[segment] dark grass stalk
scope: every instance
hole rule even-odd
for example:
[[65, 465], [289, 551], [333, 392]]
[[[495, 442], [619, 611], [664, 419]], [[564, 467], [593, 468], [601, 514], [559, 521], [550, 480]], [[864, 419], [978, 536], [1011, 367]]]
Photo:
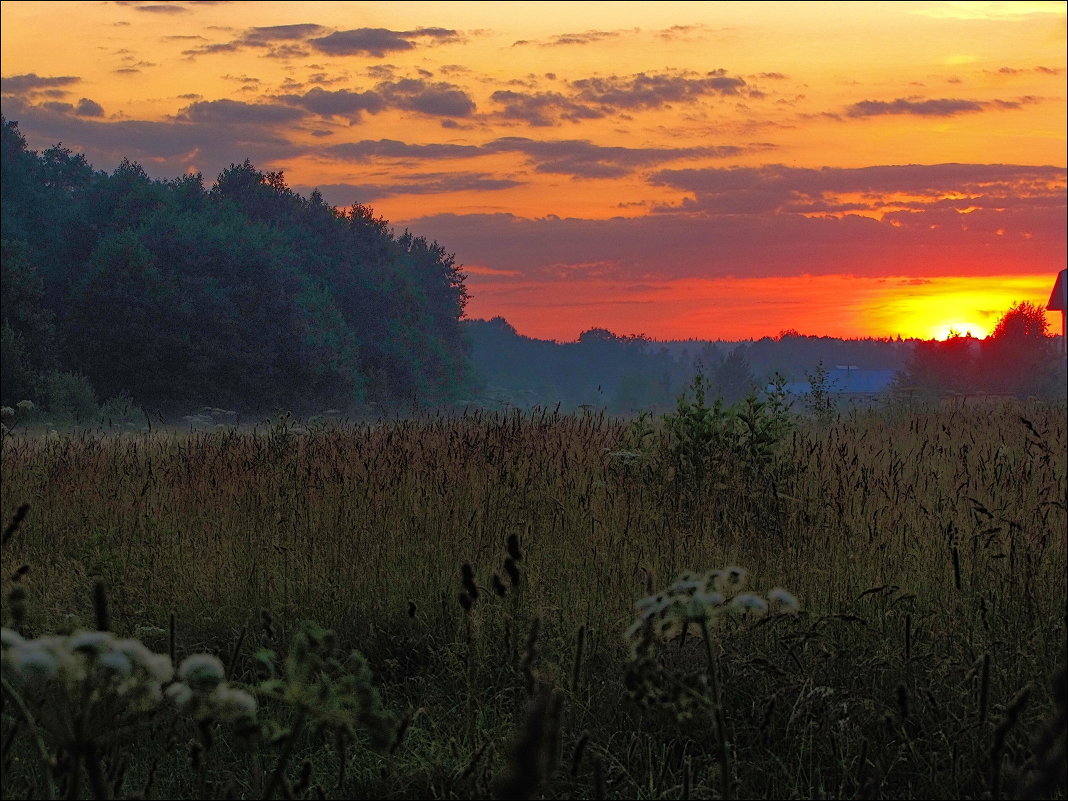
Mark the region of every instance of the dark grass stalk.
[[582, 624], [577, 631], [575, 648], [571, 676], [570, 689], [573, 693], [577, 692], [580, 682], [584, 656], [586, 633], [586, 626]]
[[0, 547], [6, 546], [25, 518], [30, 508], [30, 503], [23, 503], [18, 508], [7, 525], [5, 526], [0, 543]]
[[6, 678], [0, 677], [0, 686], [4, 698], [15, 706], [28, 729], [30, 738], [34, 744], [39, 763], [39, 769], [44, 782], [44, 786], [41, 792], [42, 797], [50, 801], [56, 798], [56, 788], [52, 768], [52, 761], [45, 744], [43, 736], [34, 716], [23, 700], [21, 696], [8, 682]]
[[978, 705], [978, 719], [980, 724], [985, 723], [987, 719], [989, 700], [991, 657], [989, 653], [983, 655], [981, 672]]
[[177, 631], [176, 633], [177, 621], [176, 612], [172, 610], [169, 615], [168, 628], [168, 652], [173, 666], [177, 669], [178, 665], [177, 658]]
[[101, 578], [94, 581], [93, 592], [93, 604], [97, 631], [109, 631], [111, 627], [107, 591], [105, 581]]
[[1016, 696], [1007, 708], [1004, 717], [994, 730], [991, 747], [988, 756], [988, 761], [990, 773], [990, 788], [991, 798], [996, 799], [1001, 798], [1001, 788], [1005, 742], [1009, 733], [1018, 721], [1021, 714], [1029, 701], [1031, 690], [1031, 686], [1025, 686]]
[[569, 773], [572, 778], [577, 778], [589, 740], [589, 731], [583, 731], [578, 740], [573, 750], [570, 762], [571, 765]]
[[278, 762], [264, 791], [264, 801], [270, 801], [274, 794], [279, 788], [285, 776], [286, 766], [295, 748], [297, 740], [303, 731], [307, 713], [302, 705], [298, 709], [296, 717], [286, 738], [282, 753], [280, 754]]
[[602, 801], [607, 798], [603, 760], [598, 758], [593, 761], [593, 788], [592, 796], [595, 801]]
[[248, 626], [245, 624], [242, 628], [231, 652], [230, 658], [227, 665], [226, 674], [227, 680], [232, 680], [235, 674], [236, 666], [240, 653], [248, 632]]
[[731, 755], [731, 748], [725, 719], [717, 661], [715, 657], [707, 619], [702, 616], [699, 621], [706, 654], [708, 669], [707, 673], [710, 686], [717, 739], [717, 756], [720, 773], [720, 797], [727, 800], [732, 796]]

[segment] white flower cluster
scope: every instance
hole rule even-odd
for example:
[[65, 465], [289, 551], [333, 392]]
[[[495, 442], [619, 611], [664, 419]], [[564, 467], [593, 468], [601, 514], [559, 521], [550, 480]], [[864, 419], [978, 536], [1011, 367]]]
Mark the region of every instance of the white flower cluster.
[[68, 636], [47, 635], [28, 640], [11, 629], [2, 628], [2, 676], [28, 700], [44, 697], [65, 700], [67, 704], [85, 705], [77, 713], [108, 709], [116, 715], [138, 714], [154, 710], [163, 699], [162, 686], [173, 678], [173, 670], [169, 656], [153, 653], [137, 640], [116, 638], [112, 633], [101, 631], [81, 631]]
[[781, 587], [772, 588], [766, 596], [744, 590], [748, 575], [744, 568], [732, 566], [702, 574], [685, 572], [663, 592], [643, 598], [636, 602], [637, 618], [625, 633], [625, 639], [633, 644], [648, 630], [663, 638], [670, 638], [690, 629], [691, 624], [709, 623], [723, 614], [757, 617], [771, 613], [793, 613], [799, 611], [799, 604], [795, 596]]
[[195, 654], [182, 661], [178, 671], [179, 681], [167, 688], [166, 695], [181, 710], [201, 719], [224, 721], [250, 720], [255, 717], [257, 705], [255, 700], [249, 693], [226, 684], [224, 666], [218, 658], [207, 654]]
[[198, 718], [221, 721], [252, 720], [256, 712], [256, 700], [245, 691], [228, 686], [221, 660], [208, 654], [194, 654], [181, 662], [176, 681], [163, 688], [176, 677], [169, 655], [153, 653], [137, 639], [120, 639], [107, 631], [83, 631], [67, 636], [47, 635], [28, 640], [11, 629], [2, 628], [2, 674], [5, 680], [28, 701], [44, 701], [45, 717], [61, 731], [65, 726], [64, 718], [95, 719], [105, 726], [109, 720], [150, 712], [160, 707], [165, 695], [182, 711]]

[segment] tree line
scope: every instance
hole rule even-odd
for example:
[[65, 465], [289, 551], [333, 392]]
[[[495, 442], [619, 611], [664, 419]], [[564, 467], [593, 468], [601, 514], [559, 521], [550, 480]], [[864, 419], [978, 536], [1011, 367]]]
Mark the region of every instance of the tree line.
[[29, 398], [55, 413], [90, 414], [101, 400], [120, 397], [167, 415], [209, 406], [259, 413], [288, 409], [300, 414], [335, 407], [347, 414], [377, 407], [425, 407], [450, 402], [467, 392], [471, 379], [466, 341], [460, 322], [468, 296], [462, 269], [442, 246], [407, 231], [397, 234], [366, 205], [336, 210], [315, 190], [306, 198], [289, 189], [281, 172], [260, 172], [249, 161], [226, 168], [209, 188], [200, 173], [153, 181], [140, 165], [125, 160], [111, 173], [95, 170], [84, 157], [58, 145], [39, 153], [29, 148], [15, 121], [2, 120], [2, 364], [0, 392], [4, 406]]

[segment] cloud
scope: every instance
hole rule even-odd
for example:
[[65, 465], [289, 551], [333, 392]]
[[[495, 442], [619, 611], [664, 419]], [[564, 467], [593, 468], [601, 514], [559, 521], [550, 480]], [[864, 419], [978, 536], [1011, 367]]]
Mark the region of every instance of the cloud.
[[557, 92], [547, 92], [525, 93], [508, 90], [498, 90], [491, 95], [491, 100], [503, 107], [497, 114], [501, 117], [507, 119], [521, 120], [535, 127], [546, 127], [555, 125], [559, 119], [575, 122], [585, 119], [597, 119], [605, 116], [604, 112], [591, 106], [578, 103]]
[[322, 116], [344, 116], [356, 123], [363, 112], [375, 114], [388, 108], [394, 108], [432, 116], [469, 117], [475, 112], [475, 103], [460, 87], [444, 82], [431, 83], [421, 79], [407, 79], [380, 82], [373, 91], [327, 90], [316, 87], [301, 95], [293, 94], [280, 95], [275, 98], [282, 102], [303, 108]]
[[[512, 47], [531, 45], [542, 47], [551, 47], [593, 44], [615, 39], [621, 35], [621, 31], [608, 31], [591, 30], [580, 33], [559, 34], [546, 40], [518, 40], [513, 43]], [[636, 33], [638, 29], [634, 29], [632, 32]]]
[[394, 107], [433, 116], [468, 117], [474, 113], [476, 105], [469, 95], [458, 86], [444, 82], [430, 83], [424, 80], [407, 78], [396, 81], [379, 83], [375, 89]]
[[198, 109], [180, 118], [162, 122], [131, 120], [107, 120], [78, 116], [28, 104], [18, 99], [5, 98], [3, 112], [9, 118], [18, 120], [20, 130], [32, 141], [46, 145], [57, 142], [75, 143], [93, 165], [103, 170], [116, 165], [125, 157], [141, 162], [160, 177], [169, 177], [186, 172], [192, 164], [211, 177], [232, 163], [239, 163], [250, 157], [261, 169], [304, 152], [305, 148], [291, 142], [266, 124], [241, 124], [244, 118], [240, 112], [227, 113], [218, 106]]
[[373, 91], [359, 92], [342, 89], [332, 91], [314, 87], [302, 95], [291, 94], [278, 96], [277, 99], [288, 104], [300, 107], [321, 116], [342, 116], [354, 121], [358, 120], [364, 111], [373, 114], [383, 111], [387, 106], [386, 100], [379, 94]]
[[55, 90], [81, 82], [81, 77], [71, 76], [39, 76], [35, 73], [28, 73], [0, 78], [0, 90], [6, 95], [26, 95], [45, 90]]
[[382, 139], [338, 144], [324, 148], [323, 153], [344, 161], [359, 163], [365, 163], [377, 158], [416, 160], [458, 159], [479, 157], [485, 153], [480, 147], [470, 145], [438, 144], [415, 145], [389, 139]]
[[680, 74], [651, 74], [641, 73], [629, 76], [613, 76], [582, 79], [571, 82], [571, 87], [576, 90], [578, 99], [605, 107], [628, 109], [659, 108], [671, 102], [684, 102], [708, 95], [737, 95], [748, 87], [744, 78], [727, 75], [725, 70], [719, 69], [700, 77]]
[[528, 156], [538, 172], [569, 175], [576, 178], [606, 178], [626, 175], [641, 167], [677, 160], [705, 157], [722, 158], [740, 155], [745, 148], [731, 146], [679, 148], [634, 148], [601, 146], [585, 140], [540, 141], [522, 137], [503, 137], [484, 145], [483, 149], [490, 152], [518, 152]]
[[1024, 167], [1009, 165], [939, 164], [810, 169], [776, 166], [661, 170], [650, 177], [650, 183], [674, 187], [693, 193], [693, 198], [681, 207], [687, 211], [716, 215], [839, 212], [843, 197], [863, 199], [852, 203], [853, 209], [878, 209], [885, 206], [923, 208], [948, 199], [953, 210], [986, 204], [996, 208], [1006, 202], [1019, 206], [1036, 199], [1063, 205], [1065, 169], [1055, 167]]
[[239, 40], [243, 44], [256, 47], [267, 47], [279, 41], [303, 40], [327, 30], [322, 26], [310, 23], [294, 24], [250, 28], [243, 33]]
[[253, 104], [227, 99], [210, 101], [197, 101], [182, 109], [176, 116], [176, 120], [215, 125], [268, 125], [294, 122], [305, 117], [305, 111], [285, 105], [267, 104]]
[[139, 2], [139, 0], [113, 0], [114, 4], [129, 7], [142, 12], [167, 15], [186, 13], [197, 7], [229, 4], [230, 0], [188, 0], [184, 2]]
[[573, 122], [602, 118], [612, 113], [661, 108], [671, 103], [689, 103], [706, 96], [738, 96], [759, 97], [763, 94], [748, 86], [744, 78], [728, 75], [725, 70], [715, 70], [702, 75], [694, 73], [676, 73], [617, 75], [579, 79], [569, 82], [567, 94], [556, 91], [530, 91], [500, 90], [493, 93], [490, 98], [502, 107], [495, 115], [505, 119], [521, 120], [535, 127], [556, 126], [561, 120]]
[[406, 175], [384, 184], [334, 184], [311, 187], [294, 186], [294, 190], [305, 194], [317, 187], [329, 204], [340, 206], [348, 206], [356, 202], [365, 203], [400, 195], [414, 195], [443, 194], [455, 192], [493, 192], [512, 188], [523, 185], [521, 181], [496, 177], [482, 172], [449, 172]]
[[1004, 100], [982, 101], [948, 98], [923, 100], [900, 98], [893, 101], [878, 101], [866, 100], [853, 104], [846, 109], [846, 116], [853, 118], [861, 118], [888, 115], [912, 115], [930, 117], [948, 117], [966, 113], [975, 113], [990, 109], [1014, 109], [1026, 104], [1040, 102], [1034, 97], [1028, 96], [1014, 100]]
[[81, 98], [74, 110], [75, 114], [82, 117], [100, 117], [104, 116], [104, 109], [97, 103], [88, 98]]
[[104, 117], [104, 110], [100, 105], [88, 98], [81, 98], [76, 106], [72, 103], [60, 101], [48, 101], [41, 104], [40, 107], [56, 114], [70, 114], [81, 117]]
[[438, 144], [411, 144], [391, 139], [369, 140], [353, 143], [341, 143], [324, 148], [322, 154], [340, 160], [358, 163], [368, 163], [378, 159], [399, 159], [407, 162], [467, 159], [504, 153], [515, 153], [523, 155], [538, 173], [570, 175], [575, 178], [598, 178], [615, 177], [632, 173], [637, 169], [682, 159], [734, 157], [746, 152], [747, 148], [732, 146], [680, 148], [632, 148], [599, 146], [587, 140], [567, 140], [541, 141], [523, 137], [502, 137], [480, 145]]
[[[249, 48], [266, 50], [265, 56], [273, 58], [291, 58], [307, 56], [308, 50], [300, 45], [310, 37], [323, 33], [330, 29], [314, 23], [299, 23], [286, 25], [253, 27], [245, 30], [236, 38], [227, 42], [211, 43], [183, 51], [183, 55], [191, 58], [200, 55], [237, 52]], [[167, 37], [174, 38], [204, 39], [197, 35], [196, 37]]]
[[1024, 69], [1005, 66], [997, 69], [996, 74], [1007, 75], [1011, 76], [1032, 74], [1033, 73], [1056, 76], [1064, 73], [1065, 69], [1058, 69], [1042, 66]]
[[709, 31], [708, 27], [703, 25], [674, 25], [668, 28], [660, 30], [656, 34], [658, 38], [668, 41], [674, 41], [678, 40], [687, 41], [693, 41], [698, 39]]
[[[835, 273], [876, 276], [909, 274], [916, 277], [1054, 272], [1067, 256], [1064, 224], [1066, 172], [1063, 167], [1006, 165], [944, 164], [811, 169], [784, 167], [683, 170], [662, 170], [653, 181], [694, 192], [693, 201], [648, 215], [597, 220], [552, 217], [526, 219], [510, 214], [442, 214], [397, 222], [447, 245], [461, 262], [520, 273], [516, 280], [536, 294], [537, 287], [579, 278], [572, 266], [598, 263], [603, 277], [631, 284], [657, 279], [825, 275]], [[844, 205], [847, 197], [856, 197], [856, 205], [897, 204], [882, 216], [810, 213], [815, 206]]]
[[151, 5], [137, 5], [133, 6], [137, 11], [161, 14], [175, 14], [186, 13], [190, 10], [176, 4], [153, 4]]
[[308, 44], [320, 52], [335, 56], [354, 55], [367, 55], [382, 59], [387, 53], [407, 51], [416, 48], [416, 39], [428, 39], [443, 42], [458, 41], [461, 37], [457, 31], [443, 28], [421, 28], [410, 31], [395, 31], [379, 28], [361, 28], [343, 31], [337, 31], [325, 36], [308, 40]]

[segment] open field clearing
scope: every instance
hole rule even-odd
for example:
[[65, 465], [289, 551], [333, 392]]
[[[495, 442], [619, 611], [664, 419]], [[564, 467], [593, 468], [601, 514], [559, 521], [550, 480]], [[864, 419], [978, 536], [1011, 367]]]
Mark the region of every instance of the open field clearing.
[[[307, 429], [284, 418], [253, 431], [4, 437], [2, 516], [6, 525], [24, 503], [30, 507], [4, 546], [4, 625], [23, 639], [5, 643], [4, 798], [67, 794], [166, 797], [690, 797], [991, 798], [1034, 793], [1064, 797], [1067, 416], [1061, 406], [1010, 405], [858, 413], [823, 427], [759, 410], [747, 436], [697, 413], [634, 423], [594, 414], [502, 413]], [[177, 663], [198, 652], [219, 656], [229, 685], [256, 698], [252, 716], [193, 712], [161, 681], [168, 700], [64, 734], [50, 734], [59, 693], [34, 696], [13, 655], [34, 637], [95, 629], [102, 623]]]

